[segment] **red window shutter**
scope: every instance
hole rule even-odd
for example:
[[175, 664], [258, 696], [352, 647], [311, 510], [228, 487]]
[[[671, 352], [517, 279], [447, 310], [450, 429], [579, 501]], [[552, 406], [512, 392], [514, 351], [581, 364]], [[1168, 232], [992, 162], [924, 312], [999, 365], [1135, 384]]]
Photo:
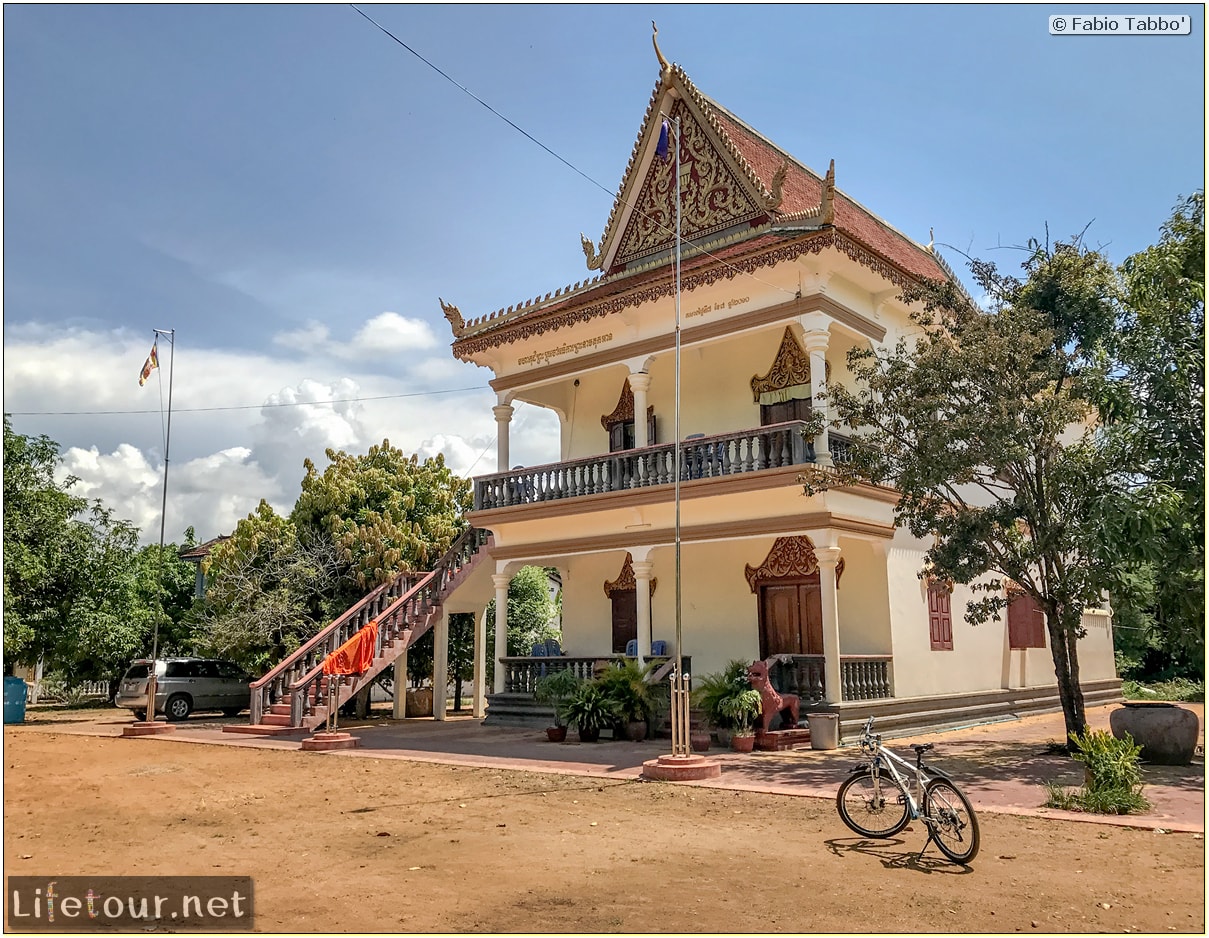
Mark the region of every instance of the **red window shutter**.
[[937, 581], [931, 581], [928, 588], [928, 603], [931, 650], [952, 650], [953, 646], [950, 593], [946, 585]]
[[1008, 612], [1008, 621], [1009, 643], [1011, 648], [1045, 648], [1045, 634], [1044, 613], [1033, 597], [1023, 592], [1014, 592], [1009, 599]]

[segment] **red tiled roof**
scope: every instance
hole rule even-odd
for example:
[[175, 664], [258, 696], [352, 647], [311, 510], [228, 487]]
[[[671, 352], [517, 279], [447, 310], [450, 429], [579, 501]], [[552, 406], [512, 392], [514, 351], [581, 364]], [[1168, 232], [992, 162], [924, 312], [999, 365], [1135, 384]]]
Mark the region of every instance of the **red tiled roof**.
[[[819, 204], [822, 192], [822, 180], [794, 158], [748, 128], [729, 112], [709, 99], [703, 99], [714, 110], [714, 116], [738, 149], [751, 165], [766, 188], [771, 188], [771, 179], [782, 163], [788, 162], [789, 167], [783, 186], [783, 199], [779, 211], [785, 215], [809, 211]], [[937, 262], [934, 256], [842, 193], [837, 187], [835, 195], [835, 226], [864, 244], [907, 272], [919, 278], [947, 279], [948, 274]]]
[[230, 535], [222, 535], [203, 543], [179, 552], [178, 556], [181, 560], [188, 561], [199, 561], [209, 556], [213, 548], [225, 540], [229, 539]]

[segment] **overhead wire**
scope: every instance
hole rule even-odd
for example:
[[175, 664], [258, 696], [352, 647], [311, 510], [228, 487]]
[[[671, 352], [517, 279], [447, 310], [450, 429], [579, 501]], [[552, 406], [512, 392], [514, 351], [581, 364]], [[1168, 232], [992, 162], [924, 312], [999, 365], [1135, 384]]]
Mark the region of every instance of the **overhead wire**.
[[[468, 387], [412, 392], [396, 394], [311, 401], [307, 400], [256, 404], [182, 408], [175, 408], [173, 413], [192, 412], [209, 412], [251, 410], [259, 410], [265, 408], [292, 407], [346, 403], [356, 403], [488, 390], [486, 385]], [[145, 409], [89, 411], [5, 411], [11, 416], [115, 416], [160, 413], [162, 410]]]
[[[394, 34], [358, 8], [355, 4], [349, 3], [350, 7], [378, 29], [438, 74], [543, 150], [607, 195], [615, 198], [669, 235], [675, 234], [674, 230], [644, 212], [635, 204], [624, 199], [622, 195], [607, 187], [586, 173], [475, 94]], [[742, 276], [789, 296], [797, 296], [796, 292], [764, 280], [734, 265], [703, 248], [695, 245], [691, 249], [698, 255], [705, 256]]]

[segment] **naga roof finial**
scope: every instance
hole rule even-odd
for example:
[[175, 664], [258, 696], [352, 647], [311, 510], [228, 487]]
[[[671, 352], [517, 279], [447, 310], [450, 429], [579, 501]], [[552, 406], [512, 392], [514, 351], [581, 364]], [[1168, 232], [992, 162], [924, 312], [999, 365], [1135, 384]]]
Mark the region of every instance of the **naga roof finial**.
[[465, 328], [465, 321], [457, 306], [451, 304], [447, 304], [442, 298], [438, 297], [444, 315], [449, 322], [455, 338], [460, 336], [463, 332]]
[[581, 244], [586, 260], [587, 266], [589, 270], [598, 270], [602, 268], [603, 262], [603, 255], [596, 250], [594, 243], [590, 240], [581, 232]]
[[663, 72], [667, 72], [670, 68], [669, 63], [663, 55], [659, 48], [657, 40], [658, 30], [655, 21], [652, 20], [653, 35], [652, 40], [657, 57]]

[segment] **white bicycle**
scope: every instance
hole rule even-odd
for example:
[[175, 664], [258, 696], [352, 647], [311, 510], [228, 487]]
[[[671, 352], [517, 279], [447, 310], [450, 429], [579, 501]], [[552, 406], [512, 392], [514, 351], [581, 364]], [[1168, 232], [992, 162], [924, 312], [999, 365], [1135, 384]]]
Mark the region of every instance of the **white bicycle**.
[[[865, 724], [859, 745], [869, 759], [854, 768], [837, 793], [837, 806], [840, 817], [851, 830], [865, 837], [890, 838], [902, 831], [911, 820], [922, 820], [930, 833], [919, 856], [933, 840], [945, 856], [958, 864], [968, 864], [978, 853], [980, 842], [978, 822], [969, 801], [945, 773], [924, 765], [923, 754], [933, 748], [933, 744], [915, 744], [916, 761], [914, 765], [884, 747], [880, 736], [873, 733], [873, 716]], [[910, 777], [914, 774], [915, 796], [911, 792]], [[894, 763], [906, 770], [901, 775]]]

